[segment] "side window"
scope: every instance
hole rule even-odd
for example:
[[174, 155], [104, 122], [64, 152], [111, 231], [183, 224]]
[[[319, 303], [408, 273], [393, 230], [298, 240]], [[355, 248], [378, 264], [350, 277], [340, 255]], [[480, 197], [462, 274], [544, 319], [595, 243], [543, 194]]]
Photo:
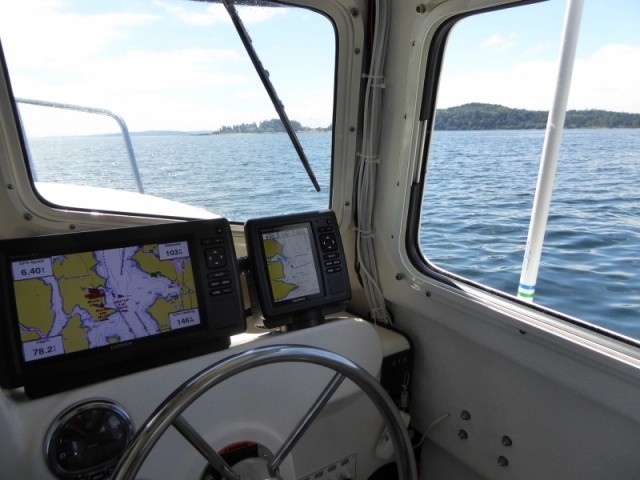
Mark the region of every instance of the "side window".
[[[483, 13], [461, 19], [450, 33], [442, 65], [435, 122], [429, 153], [420, 232], [420, 247], [431, 267], [460, 280], [470, 281], [510, 295], [517, 296], [543, 147], [547, 118], [553, 102], [566, 1], [553, 1]], [[585, 2], [571, 89], [533, 303], [632, 339], [640, 340], [640, 151], [640, 34], [640, 8], [630, 2]]]
[[236, 7], [261, 62], [289, 118], [321, 190], [317, 193], [222, 2], [156, 0], [93, 2], [74, 0], [59, 2], [37, 1], [0, 3], [0, 27], [2, 46], [22, 125], [34, 188], [41, 198], [55, 205], [82, 209], [187, 216], [223, 215], [236, 222], [262, 215], [329, 207], [336, 36], [331, 20], [312, 10], [266, 2]]

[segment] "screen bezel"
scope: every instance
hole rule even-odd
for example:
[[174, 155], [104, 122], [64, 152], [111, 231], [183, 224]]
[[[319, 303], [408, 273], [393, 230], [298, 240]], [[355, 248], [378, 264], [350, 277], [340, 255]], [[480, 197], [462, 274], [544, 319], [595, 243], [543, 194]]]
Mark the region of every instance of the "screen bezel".
[[[322, 322], [325, 315], [343, 310], [351, 297], [351, 294], [344, 252], [335, 215], [332, 210], [324, 210], [286, 215], [251, 219], [245, 223], [245, 235], [252, 282], [252, 294], [256, 296], [259, 303], [260, 313], [264, 320], [264, 326], [268, 328], [283, 326], [303, 325], [308, 326]], [[263, 233], [282, 231], [300, 224], [308, 224], [311, 234], [310, 239], [316, 271], [319, 278], [321, 293], [290, 300], [276, 302], [273, 295], [266, 256], [263, 243]], [[329, 287], [330, 278], [324, 267], [318, 230], [322, 226], [331, 226], [336, 238], [336, 253], [342, 264], [341, 278], [344, 283], [344, 291], [338, 294], [331, 294]]]
[[[161, 365], [229, 347], [230, 335], [244, 331], [244, 310], [241, 299], [235, 254], [228, 222], [224, 219], [208, 220], [46, 236], [2, 241], [0, 256], [0, 285], [2, 292], [2, 310], [4, 318], [0, 325], [2, 352], [0, 368], [0, 382], [4, 388], [16, 388], [22, 386], [35, 397]], [[114, 344], [31, 361], [24, 361], [11, 266], [16, 261], [134, 246], [169, 243], [177, 241], [187, 241], [192, 266], [200, 320], [200, 324]], [[221, 236], [232, 260], [228, 267], [237, 291], [229, 314], [239, 317], [229, 324], [228, 320], [221, 329], [217, 321], [218, 316], [207, 293], [203, 238], [213, 231], [222, 232]]]

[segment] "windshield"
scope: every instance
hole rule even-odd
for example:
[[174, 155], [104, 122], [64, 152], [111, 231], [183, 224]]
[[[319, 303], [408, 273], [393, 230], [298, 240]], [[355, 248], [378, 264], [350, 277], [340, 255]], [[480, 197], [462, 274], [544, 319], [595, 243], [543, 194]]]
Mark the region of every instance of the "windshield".
[[161, 202], [143, 201], [155, 196], [196, 208], [176, 210], [185, 216], [221, 215], [238, 222], [253, 217], [329, 207], [332, 137], [335, 35], [331, 22], [319, 13], [296, 7], [265, 4], [235, 6], [283, 107], [322, 191], [317, 192], [232, 22], [224, 4], [188, 1], [150, 0], [97, 2], [43, 0], [35, 2], [14, 2], [0, 6], [2, 45], [22, 124], [34, 188], [47, 203], [82, 209], [162, 214]]

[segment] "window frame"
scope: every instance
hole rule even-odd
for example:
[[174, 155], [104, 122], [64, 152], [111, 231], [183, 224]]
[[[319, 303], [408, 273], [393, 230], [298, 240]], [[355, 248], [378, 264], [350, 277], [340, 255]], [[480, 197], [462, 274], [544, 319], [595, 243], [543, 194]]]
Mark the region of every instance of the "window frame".
[[433, 264], [423, 253], [420, 244], [421, 215], [424, 199], [432, 137], [434, 131], [438, 91], [443, 62], [446, 54], [447, 41], [455, 25], [465, 18], [498, 10], [516, 8], [530, 4], [540, 3], [545, 0], [524, 0], [467, 12], [454, 14], [445, 19], [436, 29], [427, 47], [428, 51], [424, 76], [421, 80], [422, 96], [418, 120], [422, 147], [419, 156], [416, 180], [412, 183], [408, 203], [405, 242], [406, 253], [411, 265], [427, 278], [455, 290], [469, 292], [480, 292], [484, 299], [491, 299], [503, 305], [505, 301], [527, 315], [543, 316], [552, 321], [555, 326], [576, 327], [587, 336], [617, 342], [636, 349], [640, 347], [640, 341], [577, 318], [538, 304], [528, 302], [516, 296], [469, 279]]
[[[332, 133], [330, 159], [329, 204], [324, 208], [334, 208], [340, 224], [342, 218], [350, 218], [352, 207], [347, 199], [352, 198], [352, 188], [349, 175], [357, 147], [357, 134], [350, 126], [357, 123], [361, 84], [359, 78], [364, 55], [353, 55], [354, 51], [364, 49], [366, 28], [364, 15], [353, 15], [353, 9], [347, 10], [343, 4], [330, 0], [321, 8], [307, 0], [270, 0], [276, 3], [303, 8], [324, 16], [333, 26], [335, 36]], [[18, 109], [11, 85], [10, 73], [2, 51], [0, 51], [0, 103], [7, 107], [1, 111], [12, 113], [0, 115], [0, 152], [4, 146], [7, 161], [2, 164], [4, 178], [10, 179], [8, 192], [16, 209], [22, 212], [25, 219], [40, 229], [59, 231], [89, 228], [157, 223], [163, 221], [180, 221], [191, 217], [160, 215], [139, 212], [101, 211], [63, 206], [54, 204], [42, 197], [33, 184], [33, 176], [29, 167], [28, 149], [20, 123]], [[337, 165], [335, 158], [350, 159]], [[242, 222], [231, 220], [235, 224], [240, 226]]]

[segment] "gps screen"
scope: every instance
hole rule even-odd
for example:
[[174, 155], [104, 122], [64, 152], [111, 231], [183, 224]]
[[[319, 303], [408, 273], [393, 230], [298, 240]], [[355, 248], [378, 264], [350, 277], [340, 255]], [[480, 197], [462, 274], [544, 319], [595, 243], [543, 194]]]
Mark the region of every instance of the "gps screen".
[[312, 247], [311, 228], [309, 224], [295, 224], [262, 234], [263, 247], [267, 264], [272, 296], [274, 303], [315, 295], [321, 292], [317, 269], [314, 257], [314, 248]]
[[179, 329], [196, 326], [201, 323], [191, 258], [186, 240], [177, 242], [141, 245], [17, 261], [11, 263], [23, 358], [27, 362], [102, 347], [110, 346]]

